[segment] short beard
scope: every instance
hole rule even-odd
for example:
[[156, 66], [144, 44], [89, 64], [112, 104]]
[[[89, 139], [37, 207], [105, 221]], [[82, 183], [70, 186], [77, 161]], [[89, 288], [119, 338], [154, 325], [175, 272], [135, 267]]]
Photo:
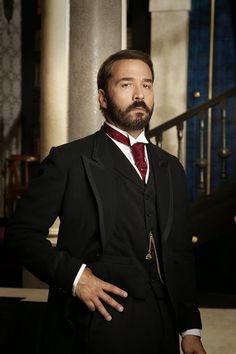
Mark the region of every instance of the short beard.
[[[130, 131], [134, 131], [143, 130], [148, 124], [151, 118], [153, 110], [153, 106], [150, 110], [147, 106], [144, 101], [135, 101], [134, 103], [127, 107], [125, 111], [122, 111], [111, 99], [108, 94], [106, 95], [107, 103], [107, 109], [101, 109], [106, 119], [112, 123], [118, 126], [122, 129]], [[130, 119], [129, 114], [133, 108], [137, 107], [141, 107], [145, 109], [146, 113], [142, 112], [136, 113], [136, 119]]]

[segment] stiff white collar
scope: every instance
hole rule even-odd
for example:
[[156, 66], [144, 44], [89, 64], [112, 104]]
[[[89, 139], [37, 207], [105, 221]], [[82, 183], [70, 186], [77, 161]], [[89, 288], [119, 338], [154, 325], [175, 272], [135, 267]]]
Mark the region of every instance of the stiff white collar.
[[148, 144], [148, 141], [145, 136], [144, 129], [136, 139], [125, 131], [121, 129], [106, 121], [107, 126], [108, 125], [122, 134], [129, 138], [130, 144], [131, 146], [136, 143], [139, 142], [143, 143]]

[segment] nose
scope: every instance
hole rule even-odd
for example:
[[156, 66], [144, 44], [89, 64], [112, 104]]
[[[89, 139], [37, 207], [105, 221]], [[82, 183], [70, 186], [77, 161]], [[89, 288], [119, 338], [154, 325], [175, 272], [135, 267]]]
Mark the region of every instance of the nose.
[[134, 101], [140, 100], [144, 100], [144, 94], [143, 89], [141, 85], [135, 85], [134, 89], [133, 98]]

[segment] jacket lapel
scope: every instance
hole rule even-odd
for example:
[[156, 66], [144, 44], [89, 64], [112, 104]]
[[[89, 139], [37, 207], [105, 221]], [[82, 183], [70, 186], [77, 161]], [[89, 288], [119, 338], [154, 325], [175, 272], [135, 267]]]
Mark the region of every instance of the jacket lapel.
[[156, 187], [158, 219], [160, 224], [161, 236], [162, 241], [165, 242], [169, 237], [173, 220], [173, 196], [172, 181], [171, 177], [170, 168], [168, 161], [165, 157], [160, 156], [159, 150], [151, 144], [148, 144], [147, 146], [150, 163], [152, 163], [152, 165]]
[[125, 156], [121, 150], [116, 146], [114, 142], [110, 141], [109, 141], [112, 152], [112, 156], [114, 157], [116, 162], [114, 165], [114, 170], [142, 188], [143, 188], [143, 182], [139, 176], [137, 172], [130, 162]]
[[82, 157], [87, 175], [98, 206], [99, 222], [102, 246], [103, 250], [108, 241], [110, 235], [112, 234], [115, 220], [116, 210], [115, 211], [116, 203], [116, 188], [114, 175], [113, 171], [113, 160], [111, 154], [109, 150], [109, 142], [107, 137], [102, 130], [95, 134], [95, 140], [93, 152], [91, 159], [87, 156], [83, 155]]
[[[89, 181], [95, 197], [98, 208], [101, 239], [103, 249], [104, 249], [108, 241], [110, 235], [112, 234], [115, 221], [116, 211], [116, 184], [114, 170], [119, 170], [120, 173], [125, 173], [130, 179], [130, 173], [129, 168], [132, 168], [127, 160], [127, 174], [119, 169], [119, 164], [115, 164], [111, 150], [110, 140], [102, 130], [101, 130], [95, 134], [95, 139], [93, 151], [91, 158], [85, 155], [82, 157], [87, 175]], [[160, 224], [161, 236], [163, 243], [168, 239], [171, 230], [173, 219], [173, 197], [172, 182], [170, 168], [168, 161], [165, 157], [161, 156], [159, 150], [150, 143], [147, 146], [149, 158], [152, 165], [157, 191], [157, 201], [158, 219]], [[136, 172], [135, 169], [132, 179], [136, 184], [140, 181], [136, 177]]]

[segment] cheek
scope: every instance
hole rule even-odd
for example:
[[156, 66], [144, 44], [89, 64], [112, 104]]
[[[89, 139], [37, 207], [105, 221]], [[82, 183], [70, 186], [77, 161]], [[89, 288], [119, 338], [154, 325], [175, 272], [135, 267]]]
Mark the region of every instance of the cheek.
[[154, 99], [153, 94], [151, 94], [146, 97], [146, 101], [147, 105], [151, 108], [154, 104]]
[[130, 96], [128, 92], [121, 92], [121, 93], [113, 95], [114, 96], [111, 96], [112, 101], [117, 105], [120, 107], [125, 107], [129, 105], [130, 105]]

